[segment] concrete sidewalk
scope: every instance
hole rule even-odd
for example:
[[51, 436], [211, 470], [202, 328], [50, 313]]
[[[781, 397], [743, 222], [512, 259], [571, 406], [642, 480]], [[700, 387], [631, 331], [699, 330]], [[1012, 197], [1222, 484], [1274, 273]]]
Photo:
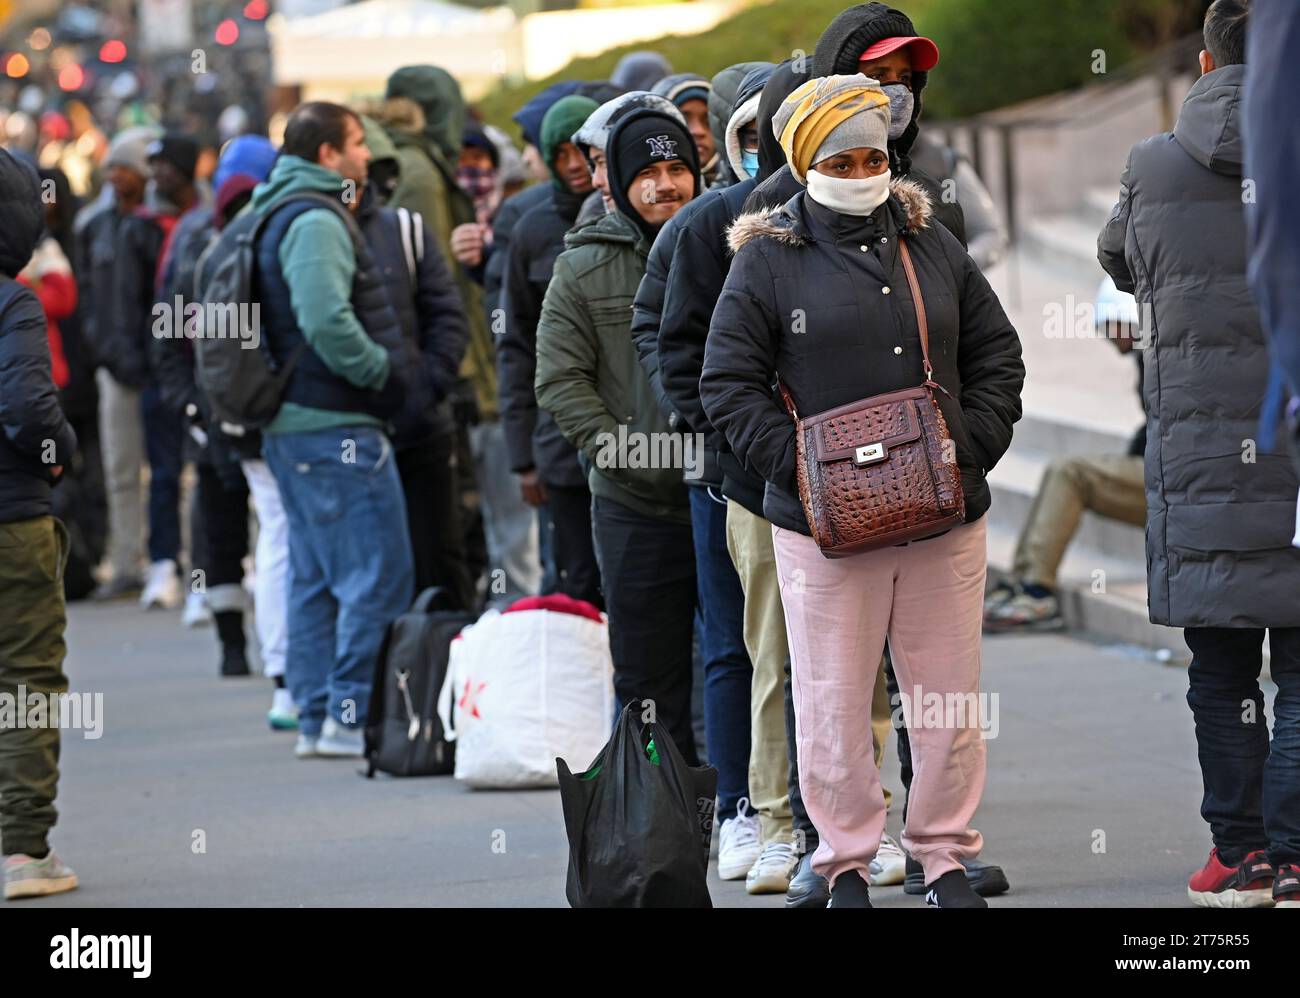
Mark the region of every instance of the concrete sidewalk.
[[[563, 906], [567, 847], [557, 792], [473, 792], [446, 778], [365, 781], [358, 761], [294, 760], [291, 735], [272, 733], [264, 721], [271, 686], [265, 679], [219, 680], [213, 632], [183, 630], [176, 613], [146, 612], [126, 603], [71, 608], [69, 672], [73, 691], [104, 693], [104, 731], [97, 741], [66, 731], [55, 846], [82, 879], [80, 891], [27, 904], [71, 906], [378, 906], [411, 905]], [[1185, 906], [1185, 878], [1205, 860], [1210, 838], [1198, 815], [1200, 786], [1183, 670], [1067, 636], [1002, 636], [985, 641], [985, 691], [998, 694], [998, 735], [989, 741], [989, 782], [977, 825], [986, 838], [985, 858], [1005, 865], [1014, 889], [994, 906], [1068, 907]], [[781, 897], [750, 898], [740, 882], [720, 883], [711, 884], [716, 905], [781, 907]], [[872, 891], [879, 907], [922, 907], [922, 900], [892, 888]], [[886, 780], [897, 789], [897, 768], [891, 754]]]

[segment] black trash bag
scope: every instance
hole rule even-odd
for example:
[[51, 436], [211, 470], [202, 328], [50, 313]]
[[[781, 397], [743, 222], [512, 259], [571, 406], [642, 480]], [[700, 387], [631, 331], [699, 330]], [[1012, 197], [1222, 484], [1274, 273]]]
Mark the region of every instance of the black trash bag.
[[664, 726], [640, 723], [638, 700], [624, 708], [608, 742], [585, 773], [573, 774], [563, 759], [556, 759], [560, 792], [570, 849], [566, 894], [571, 907], [713, 907], [706, 882], [718, 775], [713, 766], [688, 767]]

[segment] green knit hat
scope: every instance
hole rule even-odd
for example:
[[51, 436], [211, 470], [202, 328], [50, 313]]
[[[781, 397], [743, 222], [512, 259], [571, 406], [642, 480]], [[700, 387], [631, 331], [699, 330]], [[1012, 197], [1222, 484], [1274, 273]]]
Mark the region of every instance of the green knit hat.
[[567, 190], [567, 185], [557, 173], [555, 167], [555, 156], [559, 146], [570, 141], [572, 136], [599, 106], [595, 100], [581, 95], [568, 95], [555, 102], [543, 117], [540, 132], [541, 143], [539, 152], [551, 173], [556, 186]]

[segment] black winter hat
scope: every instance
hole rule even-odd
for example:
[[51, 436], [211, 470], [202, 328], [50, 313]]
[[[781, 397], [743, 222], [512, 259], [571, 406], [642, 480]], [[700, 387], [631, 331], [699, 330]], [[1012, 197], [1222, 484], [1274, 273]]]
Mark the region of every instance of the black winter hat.
[[27, 163], [0, 148], [0, 273], [13, 278], [28, 264], [44, 230], [44, 216], [40, 193], [40, 181], [36, 170]]
[[[885, 38], [911, 36], [919, 34], [910, 18], [903, 12], [879, 2], [855, 5], [843, 11], [832, 20], [820, 37], [815, 48], [812, 63], [812, 77], [858, 73], [861, 54], [870, 46]], [[909, 151], [919, 131], [918, 120], [922, 110], [922, 94], [928, 79], [928, 72], [915, 70], [911, 73], [911, 88], [915, 99], [911, 121], [901, 136], [889, 144], [898, 161], [895, 175], [906, 174], [910, 169]]]
[[699, 195], [702, 186], [698, 156], [693, 138], [682, 123], [664, 113], [650, 109], [640, 109], [617, 122], [611, 131], [606, 149], [610, 194], [618, 209], [653, 240], [656, 230], [645, 222], [629, 200], [627, 190], [639, 172], [654, 163], [681, 159], [690, 169], [694, 177], [694, 194]]
[[170, 163], [190, 180], [194, 180], [200, 149], [198, 144], [191, 136], [170, 132], [149, 144], [146, 153], [149, 160], [160, 158]]

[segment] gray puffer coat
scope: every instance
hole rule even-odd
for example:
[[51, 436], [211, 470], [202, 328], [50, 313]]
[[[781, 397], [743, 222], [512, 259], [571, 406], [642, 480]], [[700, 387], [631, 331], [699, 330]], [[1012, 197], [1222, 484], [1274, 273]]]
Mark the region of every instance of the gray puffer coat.
[[1122, 179], [1120, 199], [1098, 239], [1099, 260], [1121, 290], [1133, 292], [1146, 316], [1144, 392], [1149, 418], [1145, 468], [1148, 515], [1146, 541], [1149, 611], [1152, 622], [1183, 627], [1300, 627], [1300, 551], [1289, 545], [1296, 526], [1297, 478], [1288, 457], [1280, 453], [1255, 453], [1254, 440], [1268, 373], [1268, 353], [1246, 276], [1246, 226], [1243, 210], [1241, 111], [1245, 66], [1229, 65], [1202, 76], [1188, 93], [1173, 132], [1153, 136], [1134, 146]]

